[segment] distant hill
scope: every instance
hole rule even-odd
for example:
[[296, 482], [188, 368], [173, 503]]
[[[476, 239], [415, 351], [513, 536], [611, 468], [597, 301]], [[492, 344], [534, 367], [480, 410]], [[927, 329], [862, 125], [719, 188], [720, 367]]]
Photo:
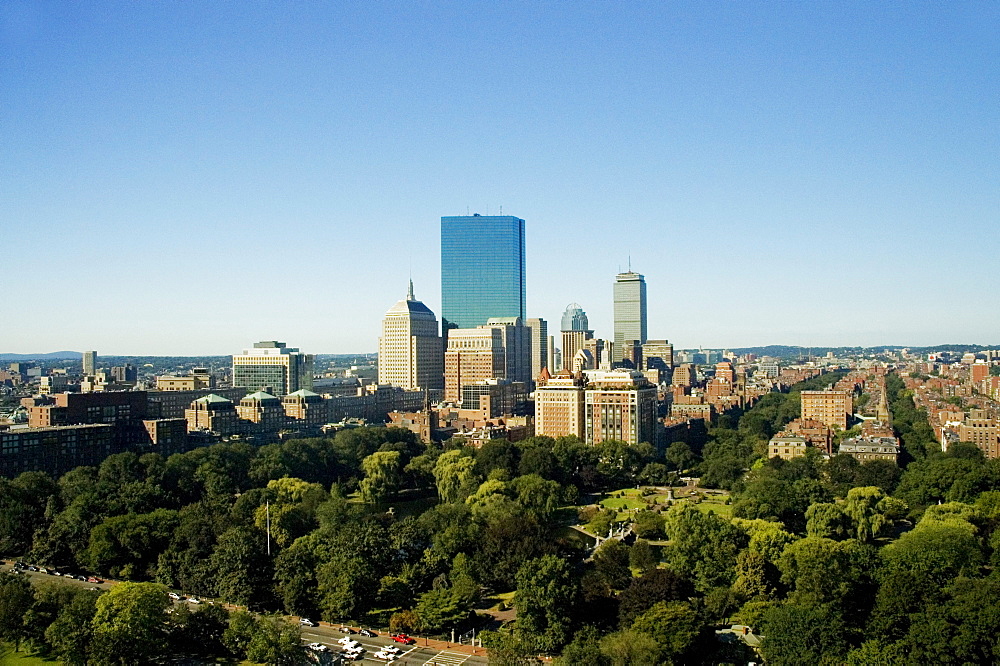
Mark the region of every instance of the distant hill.
[[57, 351], [55, 352], [32, 354], [0, 353], [0, 361], [18, 361], [41, 360], [82, 360], [82, 353], [73, 351]]

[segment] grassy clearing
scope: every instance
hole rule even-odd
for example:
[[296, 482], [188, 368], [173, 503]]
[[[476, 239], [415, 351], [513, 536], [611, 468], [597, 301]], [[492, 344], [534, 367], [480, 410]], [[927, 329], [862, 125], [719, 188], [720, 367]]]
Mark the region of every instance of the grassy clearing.
[[724, 503], [724, 498], [720, 499], [712, 498], [703, 500], [699, 503], [693, 505], [699, 511], [706, 513], [710, 511], [721, 517], [728, 519], [732, 517], [732, 506]]
[[0, 666], [37, 666], [63, 663], [56, 660], [49, 660], [25, 652], [28, 648], [23, 646], [21, 652], [15, 652], [12, 646], [4, 644], [0, 646]]

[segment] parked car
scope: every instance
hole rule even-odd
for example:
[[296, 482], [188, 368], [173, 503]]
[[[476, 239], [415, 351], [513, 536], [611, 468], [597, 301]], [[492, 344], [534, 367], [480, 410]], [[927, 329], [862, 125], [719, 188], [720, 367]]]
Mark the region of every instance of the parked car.
[[196, 597], [192, 596], [187, 601], [192, 604], [202, 604], [201, 600]]
[[375, 637], [379, 634], [371, 630], [367, 629], [362, 629], [358, 632], [362, 635], [368, 637]]
[[392, 645], [388, 646], [384, 646], [383, 651], [398, 655], [402, 651], [397, 646]]
[[87, 578], [87, 582], [93, 583], [97, 583], [99, 584], [104, 582], [102, 579], [95, 577], [92, 576]]
[[345, 626], [341, 626], [337, 629], [341, 632], [349, 634], [353, 634], [357, 632], [356, 631], [349, 627]]
[[415, 644], [416, 640], [403, 633], [391, 635], [392, 640], [398, 643], [401, 643], [406, 645]]
[[302, 617], [299, 621], [300, 625], [312, 627], [318, 626], [317, 623], [307, 618]]
[[173, 600], [182, 600], [183, 598], [182, 596], [174, 592], [170, 592], [169, 594], [168, 592], [168, 597]]

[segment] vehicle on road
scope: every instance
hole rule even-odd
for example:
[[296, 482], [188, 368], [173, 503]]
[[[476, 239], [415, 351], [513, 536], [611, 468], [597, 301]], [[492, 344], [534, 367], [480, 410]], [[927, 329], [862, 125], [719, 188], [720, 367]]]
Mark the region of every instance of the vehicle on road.
[[377, 652], [373, 655], [375, 658], [380, 659], [387, 661], [392, 661], [396, 659], [396, 654], [383, 650], [384, 651]]
[[345, 636], [337, 640], [338, 644], [342, 645], [346, 647], [351, 648], [360, 645], [357, 641]]
[[319, 624], [305, 617], [299, 619], [299, 624], [304, 626], [315, 627]]
[[183, 598], [182, 596], [174, 592], [167, 593], [169, 598], [176, 601], [178, 600], [182, 600]]
[[339, 654], [342, 659], [350, 661], [355, 661], [363, 659], [361, 652], [346, 652], [346, 651]]
[[415, 644], [416, 640], [404, 633], [399, 633], [391, 636], [393, 641], [407, 645]]
[[384, 651], [398, 655], [401, 651], [399, 647], [392, 645], [382, 647]]
[[105, 582], [101, 579], [96, 577], [91, 576], [86, 579], [86, 582], [94, 583], [98, 583], [99, 584]]
[[349, 627], [345, 626], [340, 626], [338, 629], [339, 631], [344, 633], [351, 634], [357, 633], [356, 631]]
[[362, 635], [368, 637], [375, 637], [379, 634], [371, 630], [367, 629], [362, 629], [358, 632]]
[[201, 600], [196, 597], [193, 596], [187, 599], [188, 603], [195, 604], [201, 604], [202, 602]]
[[306, 647], [311, 650], [319, 652], [326, 652], [330, 650], [327, 645], [320, 643], [315, 643], [315, 642], [307, 645]]

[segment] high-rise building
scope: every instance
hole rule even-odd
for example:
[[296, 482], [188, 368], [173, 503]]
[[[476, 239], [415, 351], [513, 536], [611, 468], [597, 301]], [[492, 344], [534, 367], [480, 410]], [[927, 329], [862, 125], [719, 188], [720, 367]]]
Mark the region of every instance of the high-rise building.
[[574, 302], [567, 306], [561, 318], [561, 331], [574, 331], [589, 330], [589, 321], [585, 312], [579, 304]]
[[657, 369], [663, 371], [669, 371], [673, 366], [673, 345], [666, 340], [648, 340], [642, 347], [642, 352], [644, 363], [646, 369]]
[[823, 391], [800, 391], [801, 407], [801, 417], [822, 422], [831, 427], [836, 427], [846, 431], [848, 424], [848, 418], [853, 410], [853, 396], [851, 392], [846, 390], [827, 390]]
[[453, 329], [448, 337], [445, 359], [445, 400], [457, 404], [461, 399], [461, 391], [463, 386], [490, 379], [505, 378], [505, 362], [503, 332], [500, 327], [484, 327], [468, 329]]
[[444, 349], [442, 340], [438, 333], [438, 322], [432, 311], [414, 297], [412, 280], [407, 295], [387, 311], [383, 320], [382, 335], [379, 340], [378, 383], [398, 386], [408, 390], [441, 390], [444, 385]]
[[254, 344], [253, 349], [245, 349], [242, 355], [233, 355], [233, 386], [246, 388], [252, 391], [265, 391], [277, 397], [283, 396], [303, 388], [311, 390], [313, 386], [314, 355], [310, 354], [303, 354], [296, 348], [289, 348], [283, 342], [273, 341], [263, 341]]
[[530, 329], [531, 369], [530, 375], [533, 382], [538, 377], [542, 369], [549, 367], [549, 357], [548, 352], [550, 339], [548, 335], [548, 329], [546, 320], [539, 318], [530, 318], [526, 320], [526, 326]]
[[522, 325], [519, 317], [507, 318], [490, 318], [487, 323], [472, 329], [452, 329], [449, 336], [445, 356], [445, 401], [460, 402], [464, 386], [492, 379], [505, 379], [526, 384], [531, 381], [530, 329]]
[[640, 345], [647, 341], [647, 306], [645, 276], [631, 271], [617, 274], [614, 286], [614, 339], [613, 362], [622, 361], [626, 341], [635, 341]]
[[442, 333], [446, 339], [453, 328], [469, 329], [485, 324], [492, 317], [526, 317], [525, 242], [524, 220], [513, 216], [446, 216], [441, 219]]
[[619, 370], [610, 372], [594, 371], [586, 373], [588, 384], [585, 394], [585, 442], [596, 445], [608, 440], [620, 440], [632, 445], [644, 442], [655, 444], [656, 437], [657, 389], [637, 370]]
[[586, 330], [567, 330], [561, 332], [562, 340], [562, 353], [563, 369], [572, 369], [573, 363], [577, 353], [581, 349], [585, 348], [588, 340], [592, 339], [592, 331]]
[[571, 435], [578, 436], [581, 440], [585, 438], [585, 391], [582, 376], [575, 376], [567, 370], [561, 370], [535, 391], [535, 435], [556, 437]]
[[488, 327], [499, 328], [502, 333], [504, 352], [504, 375], [506, 379], [517, 382], [529, 383], [532, 379], [531, 372], [531, 330], [523, 324], [520, 317], [491, 317], [481, 328]]
[[97, 351], [85, 351], [82, 355], [82, 361], [83, 375], [88, 376], [93, 376], [96, 371], [96, 367]]

